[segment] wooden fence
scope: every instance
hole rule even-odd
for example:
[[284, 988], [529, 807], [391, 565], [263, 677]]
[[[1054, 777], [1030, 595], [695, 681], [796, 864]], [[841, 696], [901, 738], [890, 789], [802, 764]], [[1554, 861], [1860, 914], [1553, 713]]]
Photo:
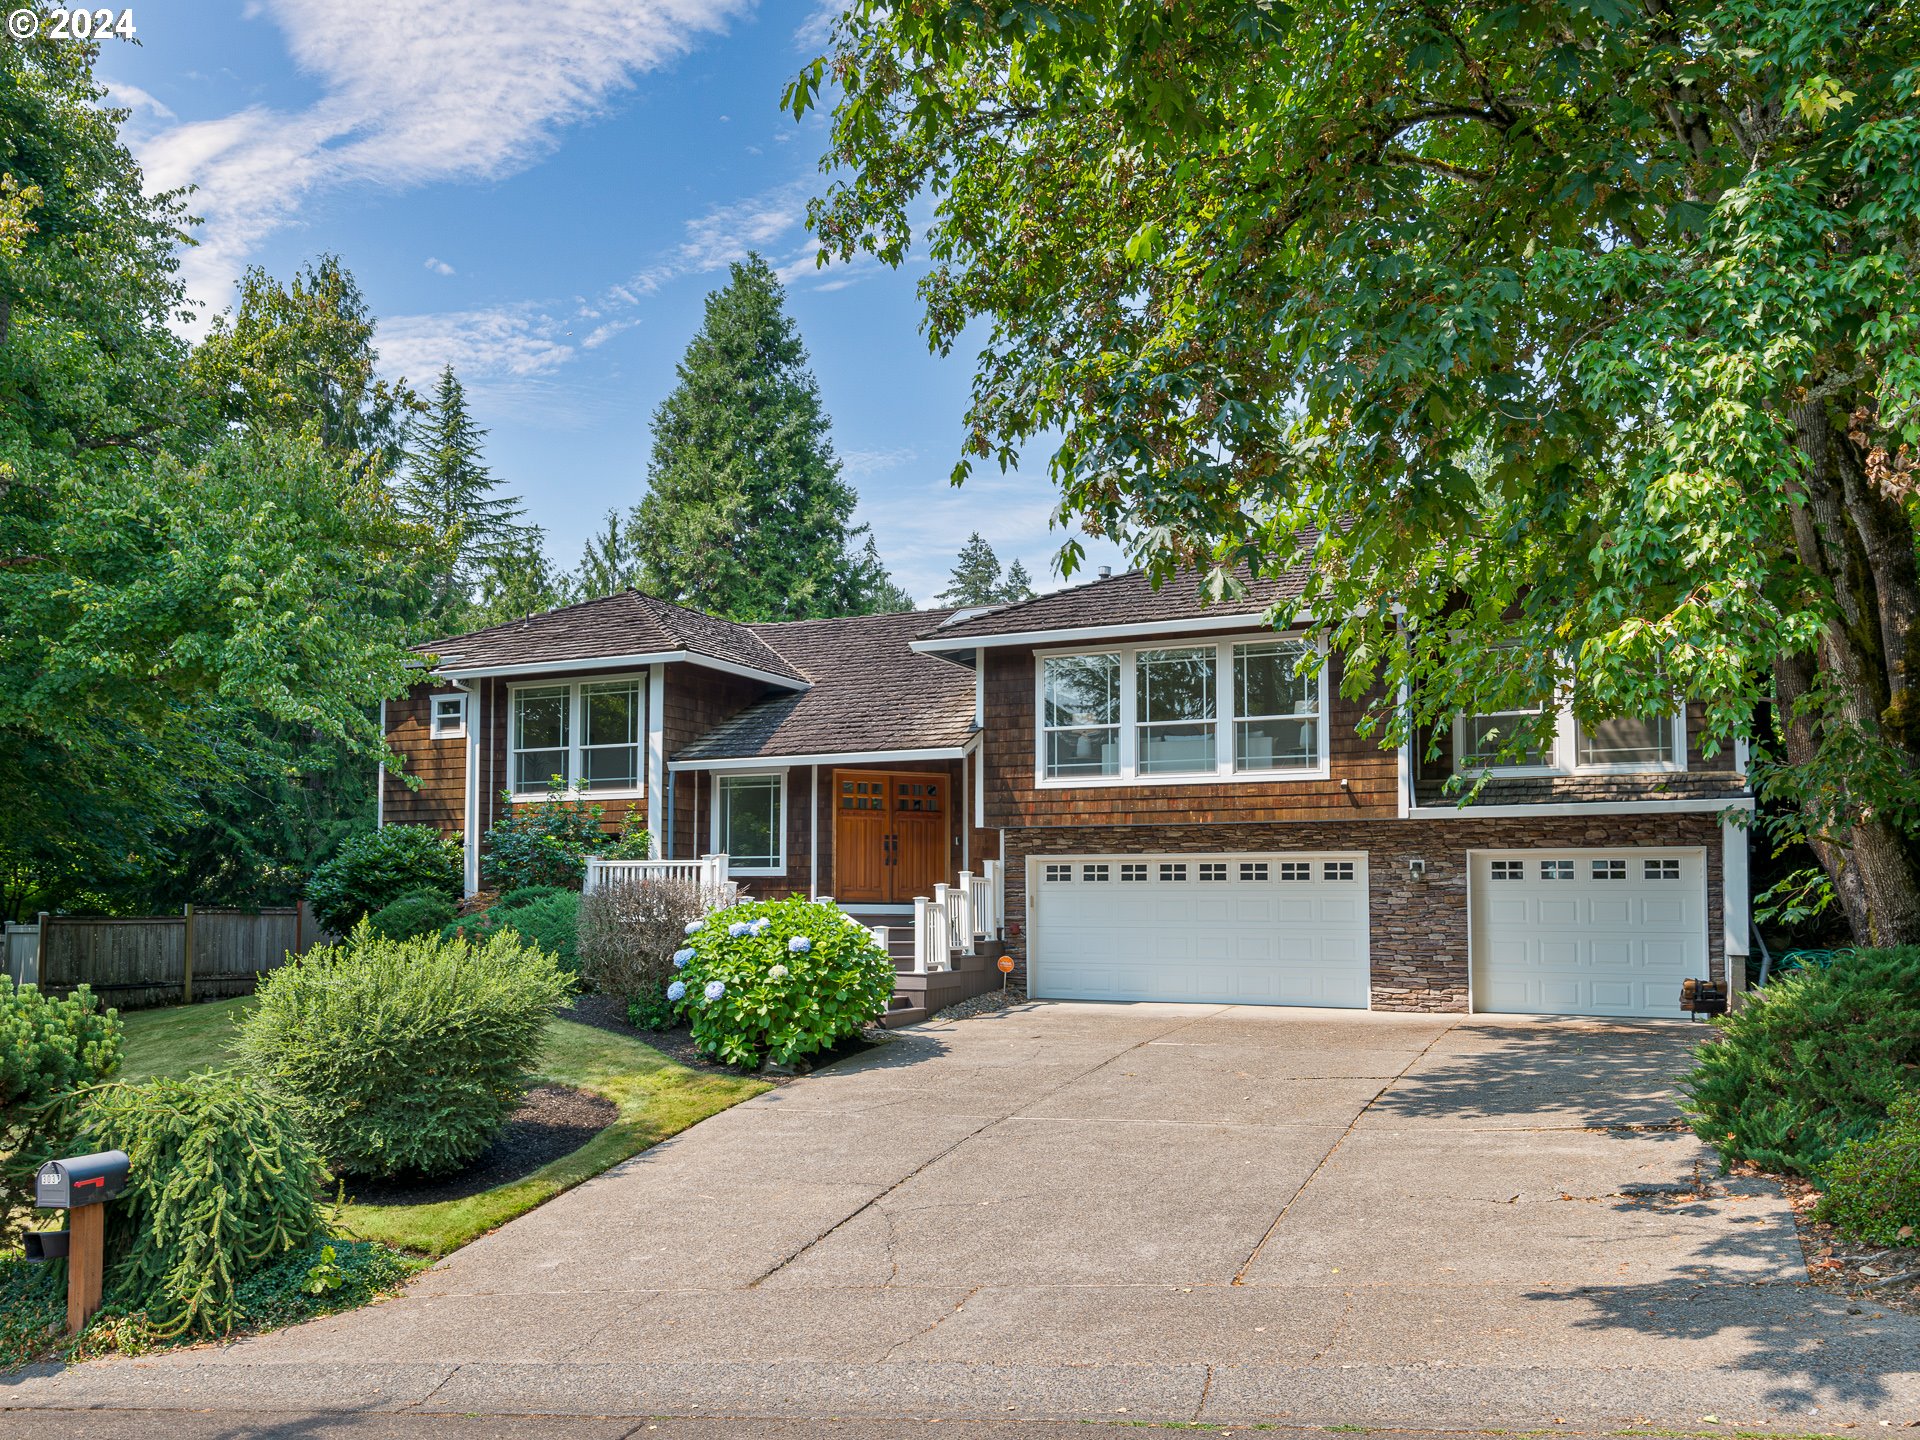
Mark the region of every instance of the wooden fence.
[[[289, 952], [300, 953], [335, 938], [322, 930], [305, 904], [248, 912], [187, 907], [181, 915], [125, 918], [40, 915], [38, 927], [8, 927], [9, 971], [19, 980], [35, 979], [43, 991], [64, 995], [82, 982], [116, 1008], [130, 1009], [251, 993], [260, 975], [284, 963]], [[25, 933], [34, 928], [34, 959], [15, 968], [13, 952]]]

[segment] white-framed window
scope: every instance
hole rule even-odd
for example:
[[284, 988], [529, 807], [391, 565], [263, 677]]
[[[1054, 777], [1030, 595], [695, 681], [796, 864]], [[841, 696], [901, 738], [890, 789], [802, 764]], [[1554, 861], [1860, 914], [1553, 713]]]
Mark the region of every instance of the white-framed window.
[[1493, 860], [1491, 864], [1491, 879], [1496, 880], [1508, 880], [1519, 881], [1525, 879], [1525, 865], [1523, 861], [1513, 860]]
[[1539, 861], [1539, 878], [1543, 880], [1556, 881], [1570, 881], [1574, 879], [1574, 862], [1570, 859], [1551, 859]]
[[1312, 878], [1312, 863], [1304, 861], [1281, 861], [1280, 866], [1280, 879], [1284, 882], [1310, 882]]
[[1159, 881], [1170, 883], [1182, 883], [1186, 881], [1189, 869], [1185, 863], [1161, 863], [1159, 867]]
[[1102, 862], [1101, 864], [1087, 864], [1083, 866], [1083, 881], [1087, 883], [1106, 883], [1111, 881], [1111, 866]]
[[1242, 882], [1266, 882], [1269, 878], [1270, 873], [1269, 862], [1241, 862], [1239, 868], [1239, 877]]
[[1298, 639], [1235, 637], [1194, 643], [1108, 647], [1097, 651], [1040, 653], [1036, 669], [1036, 771], [1041, 787], [1326, 778], [1328, 770], [1325, 655]]
[[1668, 713], [1646, 718], [1623, 717], [1575, 726], [1575, 766], [1584, 771], [1671, 769], [1681, 768], [1684, 758], [1681, 748], [1685, 732], [1683, 713]]
[[[1476, 773], [1547, 772], [1555, 768], [1555, 738], [1541, 733], [1536, 721], [1546, 713], [1543, 706], [1459, 716], [1455, 726], [1455, 768]], [[1524, 752], [1501, 754], [1525, 728], [1531, 726]]]
[[784, 817], [786, 772], [743, 774], [722, 774], [716, 778], [713, 813], [713, 843], [716, 851], [727, 855], [729, 874], [780, 875], [786, 870]]
[[1198, 867], [1199, 880], [1203, 882], [1225, 882], [1228, 878], [1228, 866], [1223, 862], [1201, 862]]
[[1685, 770], [1685, 721], [1683, 708], [1648, 718], [1619, 718], [1588, 725], [1577, 723], [1568, 708], [1552, 712], [1557, 723], [1552, 737], [1530, 732], [1525, 752], [1501, 757], [1500, 750], [1518, 734], [1522, 722], [1551, 713], [1543, 707], [1457, 716], [1454, 727], [1454, 769], [1464, 774], [1490, 773], [1497, 776], [1627, 773]]
[[1144, 863], [1122, 863], [1121, 868], [1121, 882], [1144, 882], [1148, 880], [1148, 866]]
[[1627, 877], [1627, 867], [1625, 859], [1614, 858], [1592, 860], [1592, 879], [1607, 881], [1625, 881]]
[[1350, 881], [1355, 879], [1355, 866], [1353, 861], [1325, 861], [1323, 865], [1322, 875], [1325, 881]]
[[1045, 879], [1051, 883], [1071, 883], [1073, 876], [1073, 867], [1069, 864], [1059, 864], [1055, 863], [1045, 865]]
[[466, 734], [467, 697], [464, 693], [440, 694], [431, 696], [430, 733], [432, 739], [464, 738]]
[[1651, 858], [1644, 861], [1644, 878], [1651, 880], [1678, 880], [1680, 876], [1680, 861], [1676, 858]]
[[508, 786], [516, 799], [544, 796], [553, 777], [559, 777], [568, 795], [602, 798], [639, 796], [644, 790], [645, 676], [620, 676], [569, 682], [526, 683], [510, 687], [508, 703]]

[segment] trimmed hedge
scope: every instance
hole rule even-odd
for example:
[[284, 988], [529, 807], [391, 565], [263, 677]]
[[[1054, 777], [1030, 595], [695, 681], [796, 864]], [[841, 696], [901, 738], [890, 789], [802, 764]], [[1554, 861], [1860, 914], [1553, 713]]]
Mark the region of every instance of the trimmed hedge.
[[1795, 972], [1756, 992], [1743, 1010], [1715, 1022], [1718, 1042], [1702, 1047], [1696, 1067], [1682, 1079], [1691, 1128], [1727, 1162], [1751, 1161], [1766, 1169], [1813, 1176], [1849, 1142], [1871, 1139], [1886, 1123], [1891, 1106], [1920, 1087], [1920, 947], [1861, 950], [1826, 967]]
[[363, 1176], [438, 1175], [456, 1171], [485, 1151], [520, 1098], [549, 1020], [573, 988], [555, 960], [513, 933], [497, 933], [478, 945], [458, 936], [385, 941], [363, 924], [347, 945], [312, 951], [268, 974], [240, 1030], [239, 1051], [245, 1062], [271, 1086], [337, 1169]]

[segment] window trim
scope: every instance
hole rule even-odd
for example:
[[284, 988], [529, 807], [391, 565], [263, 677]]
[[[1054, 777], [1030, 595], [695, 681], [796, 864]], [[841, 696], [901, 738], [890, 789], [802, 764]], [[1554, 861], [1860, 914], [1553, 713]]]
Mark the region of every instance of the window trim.
[[[646, 796], [649, 685], [650, 671], [568, 677], [530, 678], [508, 684], [505, 713], [502, 718], [505, 783], [513, 804], [537, 803], [548, 797], [546, 786], [524, 791], [515, 788], [516, 720], [517, 696], [527, 690], [565, 689], [567, 693], [567, 729], [568, 785], [559, 797], [568, 801], [638, 800]], [[638, 689], [638, 715], [635, 771], [639, 784], [630, 788], [584, 789], [579, 785], [583, 769], [584, 691], [589, 686], [629, 683]]]
[[[1189, 784], [1290, 784], [1331, 779], [1329, 658], [1326, 646], [1312, 642], [1301, 631], [1252, 630], [1219, 634], [1143, 639], [1137, 642], [1083, 645], [1035, 650], [1033, 685], [1033, 756], [1035, 789], [1054, 790], [1131, 787], [1142, 788]], [[1235, 645], [1291, 642], [1317, 651], [1316, 761], [1307, 767], [1246, 770], [1236, 768], [1237, 689], [1232, 682]], [[1137, 656], [1141, 653], [1207, 648], [1214, 650], [1215, 768], [1209, 771], [1144, 773], [1138, 770], [1137, 744], [1138, 728]], [[1118, 774], [1050, 777], [1047, 772], [1046, 661], [1116, 654], [1119, 659]]]
[[[1530, 713], [1553, 714], [1556, 720], [1555, 733], [1547, 752], [1548, 764], [1533, 766], [1494, 766], [1463, 764], [1466, 723], [1469, 717], [1465, 712], [1455, 715], [1452, 726], [1453, 772], [1456, 776], [1477, 780], [1483, 776], [1490, 779], [1683, 773], [1687, 770], [1687, 706], [1676, 700], [1673, 712], [1673, 751], [1666, 761], [1579, 764], [1581, 728], [1568, 703]], [[1477, 712], [1481, 713], [1522, 713], [1517, 712]]]
[[777, 783], [776, 790], [778, 813], [775, 827], [777, 847], [776, 865], [772, 868], [737, 866], [729, 853], [727, 871], [730, 876], [784, 877], [788, 868], [787, 838], [789, 770], [784, 767], [754, 770], [725, 772], [715, 775], [709, 805], [710, 853], [721, 853], [721, 816], [724, 796], [731, 783], [736, 781], [774, 779]]
[[[429, 697], [429, 738], [433, 741], [463, 739], [467, 736], [470, 696], [464, 691], [432, 692]], [[458, 712], [456, 722], [442, 729], [440, 710], [442, 702], [449, 700], [456, 702]]]

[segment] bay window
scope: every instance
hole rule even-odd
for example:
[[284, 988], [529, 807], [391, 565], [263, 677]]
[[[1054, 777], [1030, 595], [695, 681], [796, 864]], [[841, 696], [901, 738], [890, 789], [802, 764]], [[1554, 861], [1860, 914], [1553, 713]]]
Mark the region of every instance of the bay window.
[[645, 724], [642, 677], [625, 677], [569, 683], [519, 685], [510, 690], [508, 721], [508, 783], [515, 796], [543, 795], [555, 776], [570, 795], [632, 795], [642, 791], [642, 753]]
[[717, 780], [714, 813], [714, 849], [728, 856], [728, 873], [782, 874], [785, 868], [783, 818], [784, 774], [723, 775]]
[[1042, 785], [1109, 784], [1140, 780], [1271, 779], [1325, 776], [1327, 763], [1324, 705], [1324, 659], [1301, 640], [1261, 639], [1115, 648], [1094, 653], [1041, 655], [1037, 685], [1039, 779]]

